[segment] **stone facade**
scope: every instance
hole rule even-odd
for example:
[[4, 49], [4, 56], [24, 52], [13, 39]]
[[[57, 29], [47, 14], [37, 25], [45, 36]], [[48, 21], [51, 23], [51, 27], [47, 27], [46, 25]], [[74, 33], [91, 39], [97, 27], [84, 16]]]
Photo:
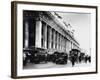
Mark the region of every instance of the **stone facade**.
[[67, 52], [68, 54], [70, 50], [74, 48], [75, 49], [79, 49], [79, 44], [75, 39], [73, 35], [66, 29], [63, 29], [66, 27], [67, 29], [66, 25], [63, 24], [63, 25], [58, 22], [57, 23], [57, 19], [56, 17], [58, 16], [54, 17], [56, 16], [51, 13], [53, 12], [45, 11], [23, 11], [23, 48], [30, 47], [34, 46], [35, 47], [46, 49], [49, 51], [53, 52], [56, 51]]

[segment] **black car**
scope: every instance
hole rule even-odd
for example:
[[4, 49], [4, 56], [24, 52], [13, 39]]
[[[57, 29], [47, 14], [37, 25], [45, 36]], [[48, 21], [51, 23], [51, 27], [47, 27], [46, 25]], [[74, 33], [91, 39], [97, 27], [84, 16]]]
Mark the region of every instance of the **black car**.
[[53, 62], [57, 64], [67, 64], [68, 57], [67, 53], [61, 52], [54, 52], [53, 57]]
[[75, 58], [74, 61], [77, 62], [79, 61], [79, 58], [80, 50], [76, 49], [72, 49], [70, 52], [69, 57], [70, 62], [73, 56]]
[[42, 63], [46, 63], [47, 61], [47, 53], [38, 51], [38, 52], [34, 54], [34, 62], [35, 64]]
[[23, 52], [23, 63], [24, 67], [27, 63], [35, 63], [33, 64], [46, 63], [47, 61], [47, 55], [48, 55], [46, 51], [44, 49], [36, 48], [32, 47], [34, 48], [31, 47], [31, 48], [24, 49]]

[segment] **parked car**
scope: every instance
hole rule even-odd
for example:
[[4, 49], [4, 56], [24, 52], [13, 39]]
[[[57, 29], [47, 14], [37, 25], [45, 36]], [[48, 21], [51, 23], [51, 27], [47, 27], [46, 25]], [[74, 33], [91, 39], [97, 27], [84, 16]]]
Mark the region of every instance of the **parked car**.
[[79, 58], [80, 50], [76, 49], [72, 49], [69, 54], [69, 58], [70, 62], [73, 56], [75, 58], [75, 62], [78, 62], [79, 60]]
[[32, 47], [34, 48], [31, 47], [31, 48], [24, 49], [23, 52], [23, 63], [24, 67], [27, 63], [33, 63], [37, 64], [42, 63], [46, 63], [47, 61], [47, 55], [48, 55], [46, 51], [44, 49], [36, 48]]
[[38, 52], [34, 54], [34, 62], [35, 64], [42, 63], [46, 63], [47, 61], [47, 53], [38, 51]]
[[63, 52], [54, 52], [53, 57], [53, 59], [52, 59], [54, 63], [59, 64], [67, 64], [68, 56], [68, 54]]
[[28, 51], [24, 51], [23, 54], [23, 64], [25, 67], [26, 64], [31, 62], [31, 55], [29, 51], [27, 50]]

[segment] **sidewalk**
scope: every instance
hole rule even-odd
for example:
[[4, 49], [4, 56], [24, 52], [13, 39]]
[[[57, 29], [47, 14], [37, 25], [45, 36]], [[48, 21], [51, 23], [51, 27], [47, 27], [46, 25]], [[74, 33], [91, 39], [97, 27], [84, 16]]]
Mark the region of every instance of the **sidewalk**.
[[[64, 65], [57, 64], [50, 62], [46, 63], [36, 64], [28, 63], [25, 67], [24, 65], [24, 69], [40, 69], [53, 68], [61, 68], [72, 67], [72, 65], [70, 61], [68, 61], [68, 63]], [[75, 63], [74, 67], [84, 67], [91, 66], [91, 63], [87, 63], [81, 62], [83, 63]]]

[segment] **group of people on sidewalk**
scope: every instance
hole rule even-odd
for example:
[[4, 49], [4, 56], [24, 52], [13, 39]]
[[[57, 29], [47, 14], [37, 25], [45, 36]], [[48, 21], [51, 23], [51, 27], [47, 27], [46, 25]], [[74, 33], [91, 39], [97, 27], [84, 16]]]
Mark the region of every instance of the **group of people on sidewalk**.
[[70, 56], [70, 61], [72, 65], [72, 68], [75, 64], [76, 63], [80, 63], [85, 62], [85, 63], [89, 62], [90, 64], [91, 60], [91, 56], [85, 55], [87, 56], [82, 57], [84, 58], [82, 60], [80, 56], [79, 55], [78, 60], [75, 59], [77, 58], [73, 55], [74, 56]]

